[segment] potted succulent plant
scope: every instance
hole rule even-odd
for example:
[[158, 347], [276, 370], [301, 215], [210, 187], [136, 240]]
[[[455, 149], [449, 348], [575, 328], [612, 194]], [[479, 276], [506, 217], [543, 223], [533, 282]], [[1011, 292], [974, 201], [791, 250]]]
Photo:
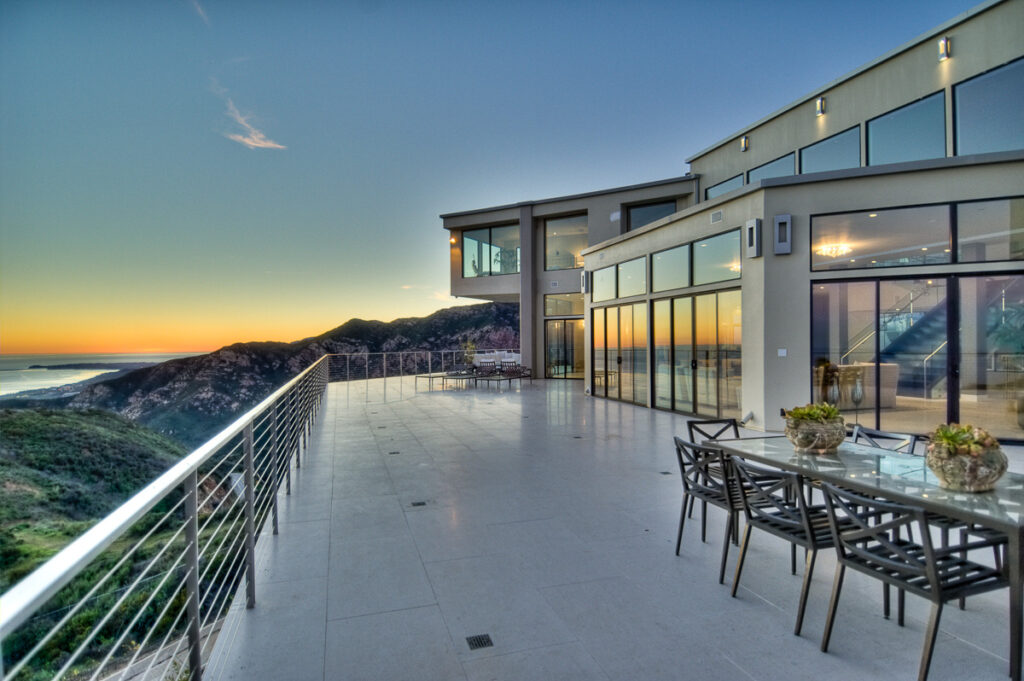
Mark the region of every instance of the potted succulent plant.
[[938, 479], [941, 487], [956, 491], [978, 492], [991, 490], [1007, 469], [1008, 461], [997, 440], [985, 430], [966, 424], [949, 423], [939, 425], [931, 434], [926, 456], [926, 463]]
[[792, 443], [797, 452], [803, 453], [826, 454], [834, 453], [846, 437], [845, 422], [836, 405], [826, 402], [809, 404], [784, 411], [786, 423], [785, 434]]

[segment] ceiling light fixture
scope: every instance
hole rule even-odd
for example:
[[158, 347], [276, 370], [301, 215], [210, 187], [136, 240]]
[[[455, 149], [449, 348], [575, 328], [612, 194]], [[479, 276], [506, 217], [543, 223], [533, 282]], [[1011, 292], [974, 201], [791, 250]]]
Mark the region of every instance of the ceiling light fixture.
[[819, 255], [834, 258], [847, 255], [852, 251], [852, 247], [850, 245], [843, 243], [836, 243], [834, 244], [823, 244], [815, 249], [815, 253]]

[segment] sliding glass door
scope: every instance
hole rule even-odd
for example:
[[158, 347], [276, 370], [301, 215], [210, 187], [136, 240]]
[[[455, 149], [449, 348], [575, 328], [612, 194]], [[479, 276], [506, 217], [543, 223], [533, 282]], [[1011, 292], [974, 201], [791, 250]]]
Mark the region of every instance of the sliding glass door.
[[581, 379], [584, 375], [584, 332], [582, 319], [567, 319], [563, 320], [546, 320], [545, 325], [545, 378], [570, 378]]
[[593, 343], [594, 371], [593, 382], [595, 395], [646, 405], [648, 376], [647, 361], [647, 313], [646, 302], [593, 310]]

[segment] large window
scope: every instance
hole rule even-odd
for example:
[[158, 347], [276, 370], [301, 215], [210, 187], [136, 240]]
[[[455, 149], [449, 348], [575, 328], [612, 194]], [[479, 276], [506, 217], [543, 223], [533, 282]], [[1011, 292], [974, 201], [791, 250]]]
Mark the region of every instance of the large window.
[[652, 290], [657, 292], [690, 286], [690, 244], [685, 245], [652, 254]]
[[867, 165], [877, 165], [945, 157], [945, 105], [944, 92], [941, 91], [871, 120], [867, 125]]
[[956, 153], [962, 155], [1000, 151], [1024, 149], [1024, 71], [1024, 59], [1019, 59], [1004, 66], [961, 83], [953, 88], [955, 119], [954, 117]]
[[594, 394], [646, 405], [648, 376], [647, 371], [647, 303], [635, 303], [593, 310], [593, 378]]
[[584, 325], [582, 319], [566, 319], [564, 320], [546, 320], [545, 325], [545, 378], [581, 379], [584, 377]]
[[581, 252], [588, 245], [588, 227], [586, 214], [568, 217], [549, 219], [545, 220], [545, 270], [549, 271], [581, 268], [583, 264]]
[[860, 127], [855, 127], [825, 139], [800, 150], [800, 173], [813, 173], [860, 167]]
[[594, 271], [593, 276], [593, 283], [592, 302], [598, 302], [614, 299], [616, 296], [616, 287], [617, 269], [615, 265]]
[[520, 273], [520, 236], [518, 224], [462, 231], [463, 277], [467, 278]]
[[627, 221], [626, 226], [627, 231], [634, 230], [657, 220], [668, 216], [676, 212], [676, 201], [673, 200], [630, 206], [626, 208]]
[[741, 174], [707, 188], [705, 191], [705, 199], [709, 200], [728, 192], [743, 186], [743, 175]]
[[757, 167], [748, 172], [748, 183], [754, 183], [768, 178], [793, 175], [795, 172], [795, 154], [791, 153], [787, 155], [775, 160]]
[[623, 298], [638, 295], [642, 295], [647, 292], [646, 281], [646, 258], [643, 257], [618, 264], [618, 297]]
[[567, 293], [565, 294], [550, 294], [544, 296], [544, 312], [545, 316], [575, 316], [584, 314], [584, 302], [582, 293]]
[[737, 230], [694, 242], [693, 247], [693, 285], [698, 285], [741, 278], [740, 231]]
[[811, 261], [813, 270], [830, 270], [872, 268], [949, 263], [951, 258], [949, 206], [942, 205], [913, 208], [903, 208], [847, 213], [811, 217]]
[[1016, 260], [1024, 260], [1024, 197], [991, 201], [983, 201], [957, 204], [957, 222], [958, 258], [960, 262], [974, 262]]

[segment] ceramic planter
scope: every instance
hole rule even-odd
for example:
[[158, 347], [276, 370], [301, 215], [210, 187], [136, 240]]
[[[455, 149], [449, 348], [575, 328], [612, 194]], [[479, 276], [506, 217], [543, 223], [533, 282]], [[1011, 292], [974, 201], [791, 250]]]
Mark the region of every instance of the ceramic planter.
[[801, 453], [824, 454], [833, 454], [846, 437], [846, 428], [842, 416], [825, 422], [812, 421], [787, 418], [786, 423], [785, 434], [792, 443], [796, 451]]

